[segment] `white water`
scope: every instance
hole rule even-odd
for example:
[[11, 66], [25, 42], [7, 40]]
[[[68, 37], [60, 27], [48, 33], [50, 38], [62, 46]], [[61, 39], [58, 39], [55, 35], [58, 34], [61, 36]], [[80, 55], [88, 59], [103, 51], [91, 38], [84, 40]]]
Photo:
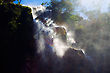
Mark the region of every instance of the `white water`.
[[[32, 13], [35, 24], [35, 30], [36, 30], [34, 38], [36, 39], [36, 43], [38, 44], [37, 49], [38, 47], [37, 53], [42, 53], [44, 58], [45, 56], [45, 55], [47, 52], [51, 54], [51, 53], [55, 53], [57, 56], [62, 57], [63, 57], [63, 56], [67, 50], [71, 47], [73, 48], [71, 45], [75, 43], [76, 43], [74, 39], [73, 33], [70, 31], [69, 32], [65, 26], [60, 26], [54, 23], [53, 22], [50, 18], [43, 18], [46, 19], [46, 22], [44, 23], [38, 19], [36, 21], [35, 18], [37, 17], [42, 13], [46, 11], [46, 8], [40, 5], [40, 6], [35, 7], [31, 7], [32, 9]], [[85, 55], [85, 52], [81, 49], [74, 49], [77, 50], [81, 50]], [[56, 28], [57, 28], [61, 31], [63, 32], [59, 33]], [[62, 39], [63, 36], [65, 36], [67, 37]], [[38, 12], [39, 10], [40, 12], [36, 14], [36, 12]], [[62, 33], [66, 32], [65, 35]]]

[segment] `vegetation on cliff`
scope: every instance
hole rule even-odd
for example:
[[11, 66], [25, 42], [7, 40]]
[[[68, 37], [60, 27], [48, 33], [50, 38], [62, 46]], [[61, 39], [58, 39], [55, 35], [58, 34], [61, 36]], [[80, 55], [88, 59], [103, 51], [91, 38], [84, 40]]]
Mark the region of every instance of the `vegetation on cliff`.
[[4, 73], [17, 73], [17, 72], [19, 73], [22, 63], [23, 65], [24, 60], [27, 55], [32, 55], [33, 49], [34, 48], [33, 45], [34, 40], [33, 39], [33, 20], [31, 12], [31, 9], [30, 8], [25, 6], [21, 6], [20, 4], [7, 3], [4, 3], [0, 4], [0, 17], [1, 21], [0, 26], [0, 41], [2, 44], [0, 47], [1, 50], [3, 50], [3, 59], [4, 63], [3, 61], [4, 68], [4, 70], [5, 68]]

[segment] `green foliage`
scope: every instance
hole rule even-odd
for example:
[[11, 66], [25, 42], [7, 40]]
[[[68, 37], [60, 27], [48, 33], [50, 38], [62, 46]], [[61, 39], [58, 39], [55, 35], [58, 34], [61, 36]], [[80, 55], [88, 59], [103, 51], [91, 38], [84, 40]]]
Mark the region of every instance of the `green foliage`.
[[[57, 22], [63, 22], [70, 23], [72, 21], [79, 21], [79, 16], [73, 15], [74, 11], [74, 7], [72, 2], [70, 1], [72, 0], [51, 0], [51, 2], [50, 2], [48, 7], [46, 8], [52, 10], [53, 15], [52, 13], [53, 17], [51, 18]], [[74, 2], [75, 2], [75, 1], [74, 0]], [[70, 20], [71, 20], [71, 21], [70, 22]]]
[[[27, 17], [27, 13], [30, 18], [31, 14], [31, 9], [27, 7], [24, 6], [23, 8], [21, 5], [9, 4], [5, 3], [1, 5], [0, 4], [1, 11], [0, 9], [0, 14], [2, 18], [6, 19], [8, 24], [11, 28], [10, 30], [13, 31], [16, 31], [17, 30], [19, 25], [22, 24], [23, 21], [21, 21], [21, 18], [23, 18]], [[28, 18], [24, 21], [28, 21], [26, 20], [30, 21]], [[24, 16], [25, 17], [22, 17], [20, 16]], [[26, 11], [26, 12], [25, 13], [25, 11]], [[26, 15], [24, 15], [24, 14], [25, 14]], [[5, 17], [7, 18], [4, 18]], [[14, 30], [12, 30], [12, 29], [13, 29]]]
[[16, 0], [0, 0], [0, 3], [7, 3], [15, 1]]

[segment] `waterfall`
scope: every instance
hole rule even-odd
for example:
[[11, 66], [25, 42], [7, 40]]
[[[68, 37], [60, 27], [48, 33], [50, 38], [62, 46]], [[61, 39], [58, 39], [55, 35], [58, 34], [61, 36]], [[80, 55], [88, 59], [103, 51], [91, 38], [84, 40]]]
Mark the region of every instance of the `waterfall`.
[[[73, 37], [73, 33], [72, 32], [67, 30], [66, 26], [62, 26], [58, 25], [52, 20], [51, 19], [51, 11], [46, 9], [46, 8], [41, 5], [36, 7], [31, 7], [32, 9], [32, 13], [35, 24], [35, 27], [34, 27], [36, 30], [34, 38], [37, 39], [37, 42], [39, 46], [37, 47], [40, 48], [36, 51], [39, 53], [43, 53], [45, 49], [46, 51], [47, 47], [49, 50], [47, 51], [52, 52], [57, 54], [55, 55], [62, 57], [64, 55], [65, 51], [71, 47], [73, 46], [71, 45], [76, 43]], [[37, 17], [42, 16], [39, 18]]]
[[[51, 15], [51, 10], [48, 10], [44, 7], [40, 5], [40, 6], [35, 7], [31, 7], [32, 11], [33, 18], [34, 24], [34, 33], [35, 33], [34, 37], [36, 41], [36, 46], [37, 52], [36, 50], [37, 55], [37, 59], [36, 57], [34, 61], [31, 62], [29, 66], [26, 66], [26, 70], [29, 69], [31, 73], [94, 73], [92, 66], [89, 64], [91, 64], [88, 60], [86, 56], [86, 54], [84, 50], [82, 49], [75, 49], [78, 48], [74, 45], [76, 45], [76, 41], [75, 43], [73, 32], [69, 30], [68, 29], [66, 26], [62, 25], [58, 25], [51, 19], [52, 13]], [[29, 63], [25, 64], [28, 65], [28, 64]], [[24, 71], [23, 73], [25, 73]]]

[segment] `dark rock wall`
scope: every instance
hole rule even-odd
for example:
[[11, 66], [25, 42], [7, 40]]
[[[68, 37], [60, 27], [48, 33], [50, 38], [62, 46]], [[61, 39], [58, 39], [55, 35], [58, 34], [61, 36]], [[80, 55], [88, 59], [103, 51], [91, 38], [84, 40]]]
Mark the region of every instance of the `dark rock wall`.
[[3, 67], [3, 72], [6, 73], [20, 73], [21, 68], [25, 61], [25, 58], [28, 56], [33, 56], [34, 48], [33, 30], [33, 20], [31, 12], [31, 9], [25, 6], [18, 5], [9, 3], [5, 3], [0, 5], [0, 44], [1, 42], [0, 50], [1, 50], [0, 52], [4, 54], [1, 55], [3, 59], [2, 58], [3, 63], [2, 61]]

